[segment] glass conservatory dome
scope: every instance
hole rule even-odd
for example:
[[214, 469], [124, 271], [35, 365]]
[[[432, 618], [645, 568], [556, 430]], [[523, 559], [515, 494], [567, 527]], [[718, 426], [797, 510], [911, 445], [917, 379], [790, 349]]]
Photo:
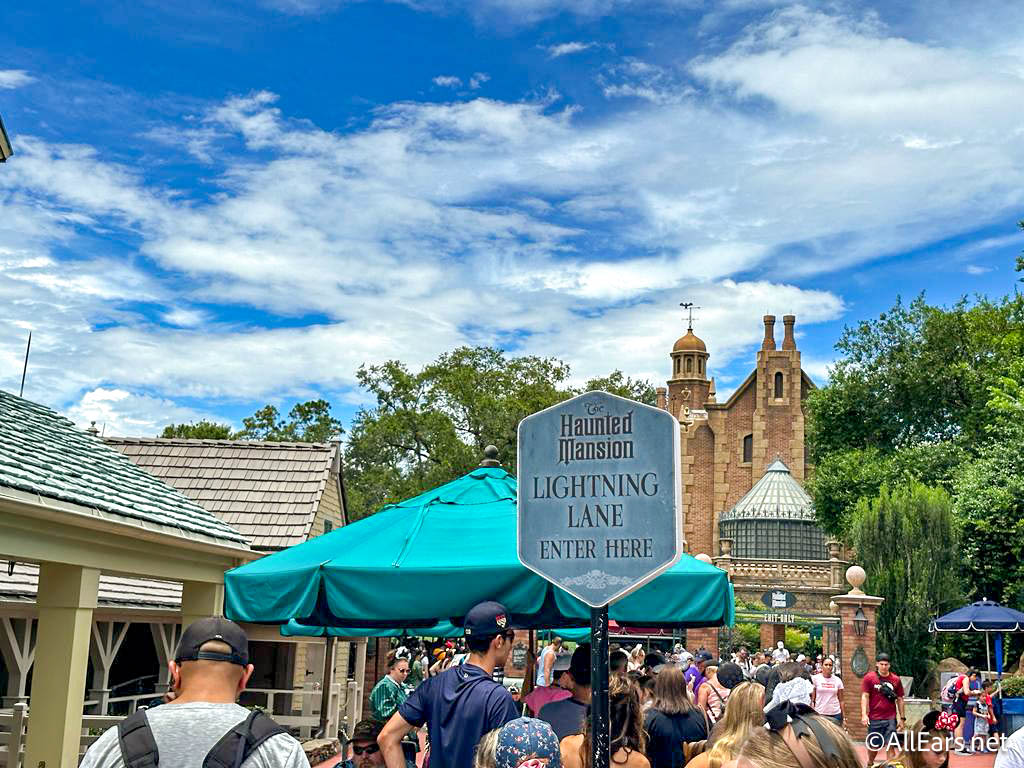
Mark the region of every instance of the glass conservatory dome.
[[719, 537], [733, 540], [731, 555], [738, 558], [812, 560], [827, 560], [827, 554], [824, 533], [815, 520], [812, 498], [792, 476], [788, 467], [781, 459], [777, 459], [767, 467], [763, 476], [735, 506], [720, 517]]

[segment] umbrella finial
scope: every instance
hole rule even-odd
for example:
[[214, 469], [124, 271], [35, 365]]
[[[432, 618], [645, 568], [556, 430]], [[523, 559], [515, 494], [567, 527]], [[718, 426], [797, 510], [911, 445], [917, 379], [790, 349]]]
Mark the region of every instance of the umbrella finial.
[[492, 445], [487, 445], [484, 450], [484, 458], [479, 465], [481, 467], [500, 467], [501, 465], [497, 459], [498, 455], [498, 450], [496, 446]]

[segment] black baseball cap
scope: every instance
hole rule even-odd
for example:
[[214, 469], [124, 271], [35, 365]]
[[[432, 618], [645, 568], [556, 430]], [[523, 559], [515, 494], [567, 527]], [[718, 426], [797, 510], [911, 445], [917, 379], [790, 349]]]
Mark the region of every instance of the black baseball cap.
[[706, 663], [712, 661], [714, 657], [711, 653], [705, 650], [700, 650], [696, 655], [694, 659], [695, 663]]
[[503, 634], [509, 627], [508, 612], [503, 605], [494, 601], [484, 601], [473, 606], [465, 616], [463, 622], [465, 636], [483, 636]]
[[[177, 647], [174, 660], [179, 664], [186, 661], [205, 660], [228, 662], [242, 666], [248, 665], [248, 638], [239, 625], [222, 617], [210, 617], [197, 620], [184, 631]], [[203, 644], [211, 641], [219, 641], [229, 645], [231, 653], [225, 653], [200, 650]]]
[[876, 655], [876, 662], [884, 661], [889, 662], [891, 657], [886, 653], [883, 652]]

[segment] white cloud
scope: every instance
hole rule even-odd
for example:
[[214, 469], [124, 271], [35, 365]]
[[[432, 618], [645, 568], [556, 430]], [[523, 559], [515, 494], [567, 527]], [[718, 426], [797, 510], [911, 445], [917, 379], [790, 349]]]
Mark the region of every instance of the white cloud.
[[[148, 183], [144, 165], [129, 169], [92, 148], [23, 137], [18, 162], [5, 169], [5, 194], [0, 199], [0, 386], [16, 385], [26, 323], [36, 332], [28, 395], [53, 403], [79, 403], [83, 392], [118, 390], [147, 399], [151, 421], [167, 399], [249, 400], [328, 390], [351, 399], [358, 365], [396, 357], [416, 366], [461, 343], [505, 343], [516, 350], [563, 356], [581, 379], [620, 368], [635, 376], [665, 379], [668, 351], [681, 328], [677, 302], [691, 297], [702, 307], [699, 330], [713, 351], [713, 373], [758, 342], [762, 312], [797, 313], [800, 325], [836, 319], [845, 310], [842, 298], [831, 292], [801, 288], [799, 279], [975, 230], [1024, 202], [1024, 153], [1016, 101], [997, 102], [990, 94], [1017, 92], [1010, 65], [994, 66], [982, 53], [895, 37], [877, 22], [788, 10], [754, 26], [735, 44], [694, 64], [624, 60], [603, 72], [606, 89], [650, 88], [650, 95], [602, 115], [586, 115], [553, 99], [512, 102], [481, 98], [445, 103], [398, 102], [377, 109], [369, 125], [349, 132], [330, 131], [282, 112], [271, 92], [232, 97], [200, 116], [152, 136], [165, 148], [179, 131], [200, 143], [177, 142], [217, 170], [203, 194]], [[889, 117], [869, 110], [872, 87], [887, 102], [916, 98], [917, 110], [894, 106]], [[964, 109], [961, 81], [988, 111]], [[712, 92], [693, 95], [690, 75], [711, 84]], [[258, 310], [258, 321], [238, 322], [248, 308]]]
[[94, 422], [101, 435], [109, 437], [143, 436], [158, 436], [163, 427], [173, 423], [192, 422], [204, 419], [217, 420], [211, 414], [180, 406], [170, 400], [132, 393], [123, 389], [99, 387], [85, 393], [75, 405], [68, 409], [65, 415], [81, 427], [86, 429]]
[[969, 275], [976, 276], [981, 275], [992, 271], [992, 267], [989, 267], [971, 264], [966, 267], [965, 270]]
[[35, 80], [34, 76], [29, 75], [27, 71], [19, 69], [8, 69], [6, 70], [0, 69], [0, 89], [15, 89], [27, 85]]
[[827, 384], [830, 378], [832, 369], [835, 364], [836, 360], [819, 360], [811, 358], [803, 357], [801, 361], [801, 367], [819, 387]]
[[440, 75], [433, 78], [431, 82], [440, 87], [457, 88], [462, 86], [462, 79], [456, 76], [444, 75]]
[[550, 58], [555, 58], [578, 53], [585, 51], [596, 46], [596, 42], [587, 42], [574, 41], [548, 46], [547, 50]]
[[489, 74], [482, 72], [477, 72], [469, 79], [469, 87], [474, 90], [479, 89], [484, 83], [488, 82], [491, 78]]
[[211, 320], [209, 313], [205, 311], [183, 307], [176, 307], [163, 313], [162, 317], [165, 323], [174, 326], [186, 328], [195, 328]]

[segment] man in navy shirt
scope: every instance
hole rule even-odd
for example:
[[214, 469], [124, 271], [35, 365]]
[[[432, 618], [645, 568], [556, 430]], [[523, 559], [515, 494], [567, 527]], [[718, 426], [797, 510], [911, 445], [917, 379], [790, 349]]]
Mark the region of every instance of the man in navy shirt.
[[568, 675], [572, 679], [568, 686], [572, 693], [572, 697], [545, 704], [539, 711], [538, 718], [549, 723], [559, 740], [571, 735], [582, 732], [586, 713], [592, 699], [590, 658], [592, 649], [588, 642], [577, 646], [572, 655]]
[[475, 605], [465, 617], [463, 626], [470, 654], [464, 662], [424, 681], [398, 709], [385, 726], [377, 740], [388, 768], [406, 768], [400, 739], [412, 728], [427, 724], [430, 743], [430, 768], [472, 768], [475, 749], [482, 735], [519, 717], [515, 703], [508, 691], [492, 679], [494, 668], [505, 665], [514, 639], [505, 608], [500, 603], [488, 601]]

